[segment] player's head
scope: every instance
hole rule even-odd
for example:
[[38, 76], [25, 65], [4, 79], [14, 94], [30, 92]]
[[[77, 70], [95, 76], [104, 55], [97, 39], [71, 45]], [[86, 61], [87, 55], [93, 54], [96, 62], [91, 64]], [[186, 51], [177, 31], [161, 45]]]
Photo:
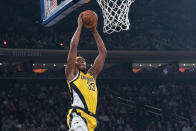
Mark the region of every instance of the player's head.
[[86, 69], [86, 63], [85, 59], [81, 56], [77, 56], [75, 62], [76, 68], [77, 68], [82, 71], [85, 71]]

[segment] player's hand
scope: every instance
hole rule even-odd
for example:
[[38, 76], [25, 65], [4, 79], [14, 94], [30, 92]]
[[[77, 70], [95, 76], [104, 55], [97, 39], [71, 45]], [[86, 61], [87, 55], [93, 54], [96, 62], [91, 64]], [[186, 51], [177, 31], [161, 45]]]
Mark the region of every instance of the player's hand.
[[78, 26], [81, 27], [83, 26], [82, 15], [81, 13], [78, 18]]
[[87, 29], [93, 33], [98, 29], [96, 27], [92, 27], [94, 28]]

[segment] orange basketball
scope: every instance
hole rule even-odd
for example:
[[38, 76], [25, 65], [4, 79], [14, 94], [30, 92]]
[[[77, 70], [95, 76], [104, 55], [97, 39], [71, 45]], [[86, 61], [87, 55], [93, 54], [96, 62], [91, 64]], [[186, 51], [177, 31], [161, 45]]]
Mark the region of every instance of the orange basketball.
[[81, 13], [81, 17], [83, 22], [83, 24], [87, 29], [91, 29], [97, 26], [98, 19], [97, 15], [94, 11], [90, 10], [87, 10]]

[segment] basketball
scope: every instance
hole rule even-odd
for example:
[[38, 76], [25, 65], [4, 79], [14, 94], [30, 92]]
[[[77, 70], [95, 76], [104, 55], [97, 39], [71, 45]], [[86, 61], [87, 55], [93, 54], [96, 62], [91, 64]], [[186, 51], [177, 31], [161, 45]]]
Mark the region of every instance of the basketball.
[[94, 11], [90, 10], [87, 10], [81, 13], [81, 17], [83, 22], [84, 27], [88, 28], [86, 29], [91, 29], [97, 26], [98, 19], [97, 15]]

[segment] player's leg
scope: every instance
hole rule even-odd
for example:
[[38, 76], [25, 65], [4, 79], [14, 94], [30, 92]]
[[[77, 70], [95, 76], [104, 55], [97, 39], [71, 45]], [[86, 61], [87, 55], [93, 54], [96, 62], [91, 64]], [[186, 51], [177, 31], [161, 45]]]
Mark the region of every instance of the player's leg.
[[72, 114], [73, 117], [70, 124], [70, 128], [69, 131], [88, 131], [88, 128], [86, 123], [82, 118], [82, 117], [78, 115], [74, 112]]

